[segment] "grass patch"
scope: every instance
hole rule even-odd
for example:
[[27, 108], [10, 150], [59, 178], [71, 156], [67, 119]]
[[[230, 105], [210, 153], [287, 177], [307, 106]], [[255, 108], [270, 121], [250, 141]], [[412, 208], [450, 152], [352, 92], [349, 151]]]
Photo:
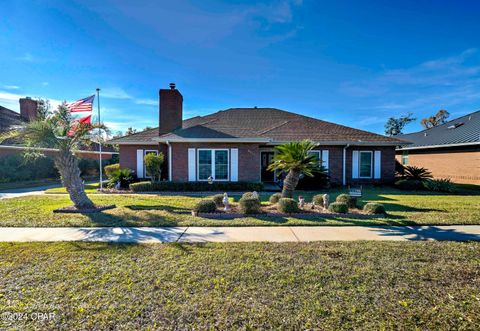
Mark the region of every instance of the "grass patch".
[[359, 329], [474, 329], [480, 324], [480, 289], [477, 284], [480, 271], [480, 243], [430, 242], [399, 243], [395, 242], [319, 242], [315, 243], [241, 243], [194, 245], [167, 244], [147, 245], [127, 245], [96, 243], [0, 243], [0, 312], [30, 313], [38, 311], [55, 313], [55, 320], [42, 322], [26, 320], [12, 322], [0, 321], [0, 328], [33, 329], [153, 329], [169, 327], [176, 329]]
[[[469, 195], [426, 194], [421, 193], [411, 194], [389, 188], [369, 188], [359, 202], [360, 209], [366, 202], [379, 202], [384, 204], [388, 214], [384, 217], [372, 219], [351, 219], [347, 217], [323, 218], [314, 215], [301, 217], [243, 217], [232, 219], [211, 219], [191, 216], [191, 210], [200, 199], [205, 198], [203, 194], [181, 195], [159, 195], [121, 194], [103, 195], [95, 194], [89, 195], [96, 204], [115, 204], [118, 208], [94, 214], [54, 214], [52, 210], [71, 205], [67, 195], [39, 195], [0, 200], [0, 226], [145, 226], [266, 226], [289, 225], [425, 225], [480, 224], [480, 211], [479, 196]], [[301, 195], [308, 201], [319, 192], [298, 192], [297, 195]], [[331, 202], [343, 191], [331, 191]], [[262, 194], [261, 198], [264, 204], [268, 201], [269, 194]], [[241, 195], [231, 195], [232, 201], [238, 201]]]
[[[86, 184], [84, 185], [85, 189], [84, 191], [88, 194], [95, 194], [100, 193], [96, 190], [98, 190], [100, 186], [99, 183], [94, 183], [90, 184]], [[57, 188], [52, 188], [45, 190], [45, 193], [52, 194], [66, 194], [67, 192], [65, 188], [63, 187], [59, 187]], [[104, 185], [106, 186], [106, 182]]]

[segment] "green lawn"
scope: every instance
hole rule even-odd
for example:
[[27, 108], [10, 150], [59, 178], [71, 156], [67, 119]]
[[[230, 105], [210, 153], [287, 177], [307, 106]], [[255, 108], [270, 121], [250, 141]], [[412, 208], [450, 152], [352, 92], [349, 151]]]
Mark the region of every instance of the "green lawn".
[[71, 243], [0, 244], [0, 314], [42, 312], [55, 314], [55, 319], [50, 321], [23, 320], [14, 322], [0, 321], [0, 329], [117, 329], [130, 330], [162, 328], [183, 329], [324, 329], [328, 330], [375, 329], [427, 330], [476, 329], [480, 323], [480, 243], [430, 242], [396, 243], [391, 242], [276, 243], [184, 245], [174, 244], [130, 245]]
[[[245, 217], [226, 220], [218, 220], [191, 216], [191, 210], [194, 205], [203, 196], [199, 195], [104, 195], [94, 194], [90, 195], [94, 202], [100, 204], [116, 204], [118, 208], [95, 214], [54, 214], [52, 210], [72, 204], [66, 195], [40, 195], [0, 200], [0, 226], [188, 226], [235, 226], [262, 225], [266, 226], [287, 225], [384, 225], [431, 224], [439, 225], [454, 224], [480, 224], [480, 196], [476, 195], [410, 194], [390, 188], [369, 188], [365, 193], [364, 198], [360, 200], [360, 205], [370, 201], [378, 201], [385, 204], [388, 214], [385, 218], [365, 220], [351, 219], [345, 217], [331, 218], [305, 217], [301, 218], [287, 217]], [[314, 193], [298, 192], [309, 201]], [[332, 200], [340, 191], [331, 191]], [[261, 195], [264, 201], [268, 200], [268, 195]], [[232, 197], [238, 199], [238, 195]]]

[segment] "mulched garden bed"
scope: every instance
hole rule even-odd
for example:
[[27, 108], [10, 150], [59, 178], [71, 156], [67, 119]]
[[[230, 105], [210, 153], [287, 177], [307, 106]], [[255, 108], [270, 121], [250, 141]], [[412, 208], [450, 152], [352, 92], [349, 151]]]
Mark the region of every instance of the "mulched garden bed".
[[60, 208], [53, 210], [54, 213], [83, 213], [81, 214], [90, 213], [95, 213], [110, 209], [116, 208], [116, 205], [111, 204], [109, 205], [96, 205], [95, 208], [89, 209], [77, 209], [75, 206], [71, 206]]
[[244, 214], [240, 212], [238, 204], [230, 204], [230, 211], [227, 212], [222, 209], [217, 209], [217, 211], [213, 213], [198, 213], [199, 217], [216, 219], [225, 219], [247, 217], [295, 217], [299, 218], [306, 217], [316, 217], [323, 218], [342, 217], [364, 219], [386, 217], [382, 214], [365, 214], [359, 209], [350, 209], [350, 213], [333, 213], [325, 209], [316, 207], [315, 209], [311, 209], [309, 205], [297, 213], [286, 214], [288, 213], [282, 213], [277, 210], [276, 205], [269, 204], [269, 205], [261, 205], [261, 213], [257, 214]]

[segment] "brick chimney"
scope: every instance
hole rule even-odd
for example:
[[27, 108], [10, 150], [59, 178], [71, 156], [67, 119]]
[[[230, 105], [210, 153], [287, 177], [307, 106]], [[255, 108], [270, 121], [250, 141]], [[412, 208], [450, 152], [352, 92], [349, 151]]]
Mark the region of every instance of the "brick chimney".
[[37, 101], [30, 98], [31, 97], [25, 97], [27, 98], [23, 98], [19, 99], [20, 107], [20, 114], [22, 119], [26, 121], [30, 121], [35, 119], [37, 116], [37, 111], [38, 103]]
[[170, 83], [170, 89], [160, 89], [159, 94], [159, 136], [173, 131], [177, 129], [182, 127], [183, 105], [183, 97], [181, 93], [176, 89], [174, 83]]

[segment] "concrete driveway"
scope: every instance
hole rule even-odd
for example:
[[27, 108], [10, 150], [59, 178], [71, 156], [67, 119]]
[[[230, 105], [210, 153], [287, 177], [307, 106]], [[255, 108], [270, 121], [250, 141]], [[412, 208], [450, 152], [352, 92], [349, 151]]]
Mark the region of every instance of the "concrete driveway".
[[61, 187], [61, 184], [51, 184], [49, 185], [34, 187], [25, 188], [13, 189], [1, 190], [0, 193], [0, 199], [13, 198], [29, 195], [34, 195], [43, 194], [46, 189]]

